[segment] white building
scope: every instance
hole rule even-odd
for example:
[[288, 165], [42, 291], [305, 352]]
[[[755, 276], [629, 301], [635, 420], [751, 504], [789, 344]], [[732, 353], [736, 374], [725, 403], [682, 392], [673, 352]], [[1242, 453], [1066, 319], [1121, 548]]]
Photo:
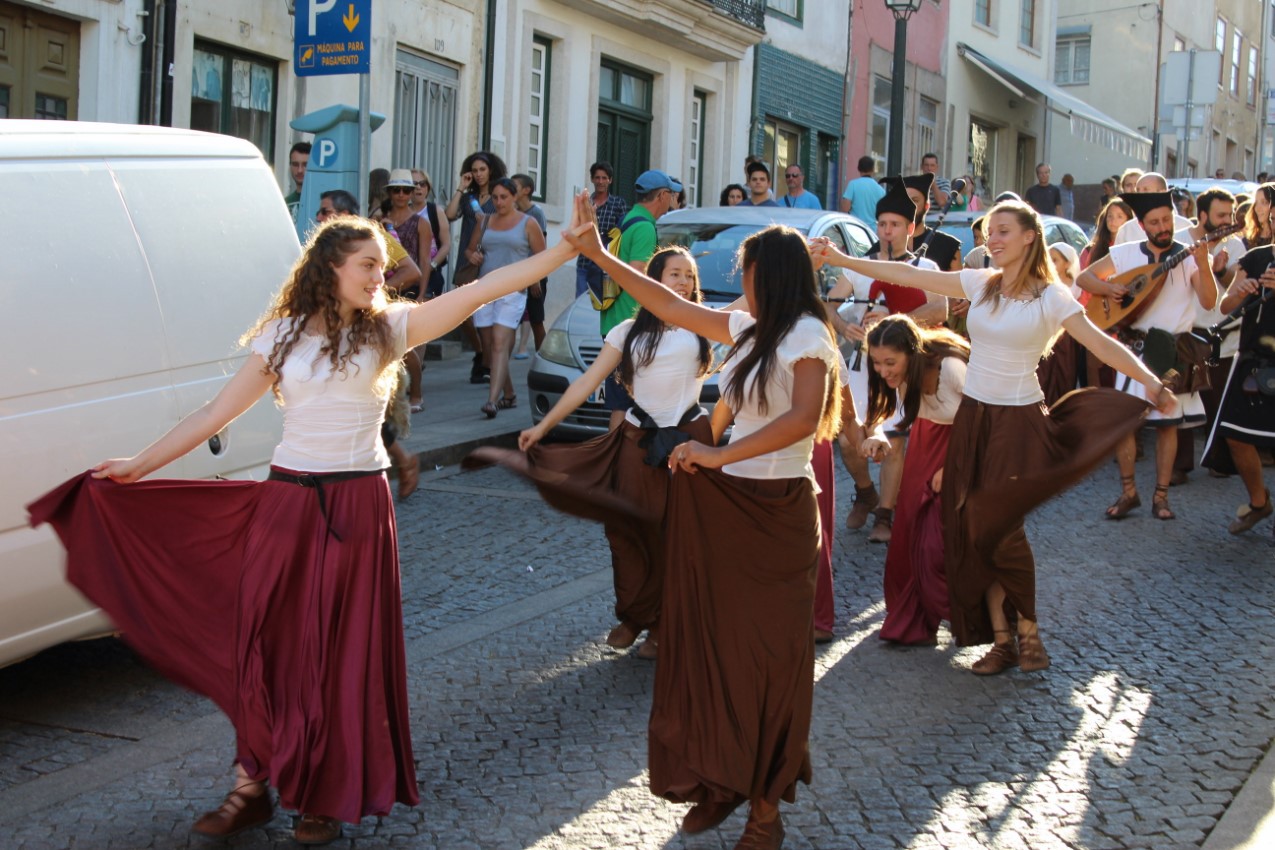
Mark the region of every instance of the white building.
[[1115, 164], [1146, 166], [1152, 139], [1055, 85], [1052, 60], [1060, 4], [1055, 0], [976, 0], [969, 4], [954, 4], [950, 10], [947, 64], [949, 115], [948, 159], [954, 177], [961, 162], [966, 173], [973, 176], [978, 193], [986, 201], [1005, 190], [1021, 193], [1036, 181], [1034, 170], [1040, 160], [1052, 163], [1054, 184], [1068, 171], [1074, 174], [1078, 183], [1095, 181], [1117, 169]]

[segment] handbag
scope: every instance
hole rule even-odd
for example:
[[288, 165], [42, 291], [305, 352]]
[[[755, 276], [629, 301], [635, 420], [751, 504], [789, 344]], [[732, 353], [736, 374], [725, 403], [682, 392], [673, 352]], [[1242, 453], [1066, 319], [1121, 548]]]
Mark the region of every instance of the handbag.
[[1211, 344], [1206, 340], [1189, 332], [1175, 335], [1177, 363], [1175, 367], [1181, 377], [1174, 393], [1194, 393], [1211, 389], [1211, 377], [1207, 363], [1212, 354]]
[[[457, 269], [453, 277], [453, 286], [458, 287], [472, 283], [479, 278], [481, 270], [481, 266], [468, 261], [466, 257], [466, 263]], [[486, 218], [484, 218], [480, 226], [480, 231], [478, 244], [480, 251], [483, 236], [485, 235], [486, 223]]]

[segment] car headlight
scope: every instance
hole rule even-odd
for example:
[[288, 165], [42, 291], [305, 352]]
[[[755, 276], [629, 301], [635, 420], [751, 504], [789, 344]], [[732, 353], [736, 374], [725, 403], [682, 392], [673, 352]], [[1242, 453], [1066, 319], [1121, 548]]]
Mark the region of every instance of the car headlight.
[[569, 336], [564, 330], [554, 329], [548, 331], [537, 353], [542, 358], [550, 362], [566, 366], [577, 366], [576, 362], [571, 349]]

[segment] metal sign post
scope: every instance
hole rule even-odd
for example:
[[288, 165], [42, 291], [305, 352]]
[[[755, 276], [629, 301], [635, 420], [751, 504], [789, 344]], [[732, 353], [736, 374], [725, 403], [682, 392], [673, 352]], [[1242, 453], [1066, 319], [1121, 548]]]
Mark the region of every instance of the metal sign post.
[[298, 77], [346, 74], [359, 74], [359, 184], [355, 193], [361, 209], [365, 207], [370, 167], [370, 82], [371, 0], [297, 0], [295, 9], [296, 19], [293, 69]]

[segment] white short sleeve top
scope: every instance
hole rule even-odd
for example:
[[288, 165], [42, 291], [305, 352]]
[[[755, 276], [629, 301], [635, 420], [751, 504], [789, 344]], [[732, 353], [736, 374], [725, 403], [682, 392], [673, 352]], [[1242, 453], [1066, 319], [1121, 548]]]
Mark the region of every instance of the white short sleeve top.
[[[379, 434], [388, 400], [374, 393], [379, 353], [365, 346], [349, 360], [344, 372], [333, 370], [327, 353], [321, 351], [326, 339], [303, 331], [280, 369], [280, 389], [284, 421], [282, 440], [273, 454], [272, 464], [291, 470], [314, 473], [382, 469], [389, 466], [389, 459]], [[411, 304], [391, 304], [386, 308], [393, 356], [396, 360], [406, 352], [407, 319]], [[293, 326], [294, 318], [271, 320], [250, 345], [252, 351], [268, 359], [277, 338]]]
[[918, 417], [940, 424], [952, 424], [961, 402], [967, 371], [967, 363], [961, 357], [945, 357], [940, 362], [938, 387], [933, 395], [922, 393]]
[[[1131, 325], [1134, 330], [1145, 331], [1155, 327], [1174, 334], [1189, 332], [1194, 324], [1197, 307], [1200, 303], [1190, 279], [1197, 269], [1194, 259], [1190, 256], [1169, 272], [1158, 293], [1153, 296], [1150, 303]], [[1143, 241], [1113, 246], [1109, 254], [1117, 275], [1156, 261], [1146, 247], [1147, 243]]]
[[[699, 339], [693, 332], [680, 328], [666, 328], [651, 363], [641, 369], [635, 370], [631, 395], [636, 403], [661, 427], [676, 426], [687, 409], [698, 402], [705, 376], [699, 375]], [[605, 343], [622, 352], [635, 321], [629, 318], [612, 328], [605, 338]], [[636, 426], [640, 425], [639, 419], [630, 411], [626, 416], [627, 421]]]
[[1083, 309], [1064, 284], [1047, 285], [1040, 296], [1029, 301], [998, 298], [994, 310], [992, 301], [979, 303], [988, 280], [999, 272], [995, 269], [966, 269], [960, 272], [961, 285], [971, 305], [967, 315], [967, 327], [971, 341], [971, 353], [965, 379], [964, 394], [983, 403], [1011, 406], [1039, 403], [1044, 397], [1035, 373], [1043, 352], [1060, 329], [1062, 322]]
[[[758, 431], [774, 419], [791, 409], [794, 366], [800, 360], [811, 358], [823, 361], [829, 370], [838, 370], [842, 359], [825, 324], [812, 316], [802, 316], [776, 348], [777, 362], [767, 389], [768, 408], [764, 414], [758, 410], [750, 379], [742, 408], [736, 411], [731, 441], [738, 440]], [[744, 478], [769, 479], [804, 477], [815, 481], [810, 461], [814, 440], [813, 434], [798, 442], [775, 451], [724, 466], [722, 471]], [[719, 385], [724, 393], [739, 362], [752, 346], [750, 341], [725, 363], [719, 378]], [[732, 311], [729, 316], [729, 328], [732, 339], [737, 339], [742, 332], [755, 323], [755, 319], [745, 311]]]

